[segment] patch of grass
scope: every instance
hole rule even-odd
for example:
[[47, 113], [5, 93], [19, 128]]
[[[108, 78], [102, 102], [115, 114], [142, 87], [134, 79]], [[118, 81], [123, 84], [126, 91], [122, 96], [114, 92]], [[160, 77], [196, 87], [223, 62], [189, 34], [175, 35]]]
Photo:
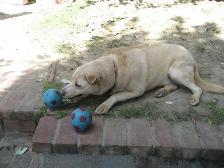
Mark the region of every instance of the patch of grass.
[[207, 108], [211, 110], [212, 114], [208, 119], [210, 123], [215, 124], [219, 124], [224, 122], [224, 108], [222, 108], [218, 107], [217, 102], [218, 101], [213, 101], [209, 102], [206, 102], [206, 104]]
[[91, 96], [87, 98], [80, 101], [76, 103], [73, 103], [71, 99], [64, 99], [63, 102], [64, 102], [62, 108], [61, 106], [60, 111], [65, 112], [66, 112], [66, 114], [70, 115], [72, 111], [78, 108], [83, 107], [88, 111], [92, 113], [94, 112], [97, 107], [97, 105], [104, 101], [105, 99], [104, 100], [103, 96], [97, 97], [97, 98], [93, 96], [92, 98]]
[[28, 4], [26, 5], [30, 5], [36, 3], [36, 0], [28, 0]]
[[106, 23], [101, 24], [102, 27], [113, 26], [115, 23], [116, 22], [127, 18], [125, 17], [117, 17], [115, 18], [114, 18], [111, 20], [106, 21]]
[[97, 1], [91, 0], [87, 0], [86, 3], [90, 5], [94, 5]]
[[170, 19], [176, 21], [178, 24], [183, 25], [184, 21], [185, 22], [183, 18], [184, 17], [177, 16], [173, 18]]
[[125, 43], [118, 39], [115, 39], [107, 43], [107, 47], [110, 48], [115, 48], [123, 46], [126, 47], [130, 45], [127, 43]]
[[64, 28], [70, 26], [72, 26], [74, 21], [75, 16], [79, 15], [82, 16], [85, 12], [85, 10], [80, 8], [84, 3], [85, 5], [85, 1], [79, 0], [77, 0], [74, 4], [69, 7], [67, 7], [60, 11], [56, 13], [52, 13], [48, 15], [45, 19], [38, 23], [37, 28], [37, 29], [54, 28]]
[[71, 55], [75, 55], [77, 52], [75, 48], [75, 45], [74, 44], [66, 43], [61, 43], [57, 45], [56, 44], [55, 51], [58, 53]]
[[123, 47], [121, 46], [126, 47], [131, 45], [127, 43], [129, 42], [123, 42], [123, 40], [119, 39], [115, 39], [109, 40], [107, 41], [106, 39], [102, 38], [96, 38], [98, 39], [91, 40], [86, 42], [86, 47], [87, 47], [92, 51], [93, 51], [100, 47], [100, 48], [104, 47], [109, 48], [114, 48]]
[[212, 34], [217, 34], [221, 33], [221, 29], [218, 27], [216, 23], [207, 23], [205, 30], [207, 33]]
[[93, 35], [92, 40], [98, 41], [97, 42], [101, 41], [105, 39], [105, 37], [99, 36], [94, 36]]
[[43, 92], [47, 91], [49, 89], [55, 89], [60, 90], [62, 86], [62, 83], [60, 82], [53, 82], [51, 83], [46, 81], [45, 83], [44, 81], [43, 88]]
[[82, 9], [83, 9], [92, 5], [95, 5], [97, 2], [97, 0], [89, 0], [85, 1], [86, 3], [79, 7]]
[[221, 33], [221, 29], [219, 27], [215, 27], [213, 30], [214, 33], [216, 34], [220, 34]]
[[184, 117], [181, 113], [176, 111], [172, 111], [171, 113], [173, 117], [174, 121], [182, 121]]
[[103, 37], [98, 36], [94, 36], [93, 38], [92, 36], [92, 39], [88, 41], [85, 42], [86, 47], [91, 48], [97, 47], [98, 46], [102, 46], [104, 44], [105, 38]]
[[190, 107], [189, 108], [189, 109], [183, 112], [175, 111], [168, 111], [164, 113], [160, 116], [160, 118], [164, 118], [169, 121], [173, 122], [186, 121], [192, 120], [194, 123], [198, 117], [197, 111], [194, 108]]
[[119, 109], [119, 110], [115, 112], [117, 116], [127, 118], [136, 117], [134, 118], [138, 118], [145, 117], [146, 116], [146, 112], [140, 108], [136, 107], [132, 106], [134, 107]]
[[157, 108], [156, 109], [156, 104], [154, 103], [147, 103], [141, 106], [133, 106], [125, 107], [115, 110], [112, 111], [112, 115], [115, 115], [117, 117], [132, 118], [130, 117], [139, 118], [149, 118], [153, 117], [154, 114]]
[[166, 121], [177, 122], [182, 121], [186, 121], [190, 119], [188, 114], [186, 113], [184, 113], [176, 111], [166, 111], [165, 113], [161, 114], [162, 115], [158, 117], [161, 118], [168, 120]]
[[177, 3], [184, 3], [182, 4], [189, 3], [193, 3], [195, 5], [198, 3], [196, 2], [201, 0], [177, 0]]
[[35, 113], [35, 118], [40, 118], [44, 116], [48, 116], [47, 115], [48, 112], [46, 107], [45, 106], [41, 106], [43, 107], [40, 107], [37, 113]]
[[[41, 106], [43, 107], [40, 107], [38, 112], [36, 113], [35, 114], [35, 118], [40, 118], [44, 116], [47, 116], [48, 112], [48, 110], [46, 106]], [[55, 114], [56, 119], [60, 119], [66, 116], [66, 112], [64, 111], [56, 111]]]
[[57, 118], [55, 119], [60, 119], [66, 116], [66, 112], [62, 111], [56, 111], [55, 117]]
[[203, 53], [206, 49], [207, 47], [207, 43], [205, 42], [199, 42], [198, 46], [197, 44], [196, 47], [197, 51]]
[[191, 119], [194, 123], [199, 116], [197, 112], [193, 107], [189, 107], [188, 111], [190, 112], [191, 118]]

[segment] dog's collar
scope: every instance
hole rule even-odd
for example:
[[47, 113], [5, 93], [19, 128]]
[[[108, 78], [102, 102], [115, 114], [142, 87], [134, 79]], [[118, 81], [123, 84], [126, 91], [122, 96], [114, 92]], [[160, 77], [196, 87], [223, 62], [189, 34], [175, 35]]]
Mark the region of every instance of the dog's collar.
[[115, 82], [116, 80], [117, 74], [117, 70], [116, 65], [114, 60], [113, 59], [113, 64], [115, 77]]
[[116, 65], [114, 60], [113, 61], [114, 74], [114, 84], [111, 88], [110, 90], [113, 90], [115, 88], [116, 84], [117, 74], [117, 70]]

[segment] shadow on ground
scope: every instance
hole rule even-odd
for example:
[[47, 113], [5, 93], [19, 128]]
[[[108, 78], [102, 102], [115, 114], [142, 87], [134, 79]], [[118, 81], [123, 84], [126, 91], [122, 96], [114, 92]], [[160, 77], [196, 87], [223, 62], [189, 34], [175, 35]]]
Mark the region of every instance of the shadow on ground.
[[[152, 120], [160, 118], [172, 121], [197, 120], [215, 123], [224, 123], [224, 99], [222, 95], [204, 93], [199, 106], [195, 107], [190, 106], [188, 100], [191, 95], [190, 91], [180, 86], [180, 89], [160, 99], [155, 99], [154, 94], [155, 90], [147, 92], [141, 97], [127, 101], [123, 103], [119, 103], [113, 107], [109, 114], [105, 115], [107, 117], [138, 117], [145, 118]], [[211, 22], [196, 26], [189, 30], [185, 25], [185, 20], [179, 16], [171, 18], [173, 24], [162, 32], [160, 40], [167, 42], [180, 44], [189, 50], [195, 58], [199, 65], [201, 76], [207, 80], [215, 83], [224, 84], [224, 80], [223, 76], [224, 72], [224, 41], [217, 36], [222, 30], [216, 24]], [[147, 44], [151, 42], [150, 37], [150, 30], [146, 32], [137, 29], [135, 24], [139, 21], [139, 17], [134, 17], [128, 21], [124, 28], [120, 29], [116, 32], [112, 29], [115, 23], [125, 18], [117, 17], [112, 20], [106, 21], [101, 25], [110, 33], [104, 36], [92, 36], [91, 39], [85, 42], [85, 50], [78, 52], [74, 43], [63, 43], [56, 47], [60, 53], [71, 55], [71, 58], [62, 60], [57, 66], [56, 83], [59, 83], [62, 78], [70, 79], [74, 69], [75, 63], [74, 59], [79, 57], [88, 62], [97, 58], [119, 47], [133, 46], [139, 44]], [[5, 79], [12, 79], [8, 82], [8, 86], [2, 89], [0, 98], [4, 108], [5, 101], [10, 102], [7, 106], [12, 105], [12, 110], [17, 109], [13, 112], [11, 117], [25, 119], [22, 117], [32, 118], [33, 114], [28, 109], [28, 113], [20, 114], [24, 110], [17, 107], [13, 108], [15, 104], [25, 103], [25, 107], [31, 103], [42, 102], [41, 99], [42, 92], [41, 85], [46, 86], [46, 84], [38, 80], [43, 77], [38, 75], [50, 70], [46, 68], [31, 68], [25, 71], [15, 79], [13, 75], [18, 71], [12, 68], [2, 73], [2, 80], [6, 86]], [[69, 114], [75, 107], [85, 106], [93, 112], [96, 107], [110, 96], [108, 93], [103, 96], [93, 96], [75, 104], [66, 100], [64, 107], [58, 111], [63, 111]], [[0, 60], [0, 68], [8, 67], [14, 63], [9, 60]], [[49, 88], [54, 86], [59, 89], [63, 86], [59, 85], [47, 84]], [[42, 56], [37, 56], [37, 60], [46, 59]], [[5, 98], [9, 94], [11, 94], [11, 99]], [[33, 87], [27, 87], [31, 81]], [[119, 1], [123, 3], [132, 1]], [[88, 2], [91, 4], [96, 2]], [[15, 93], [19, 90], [19, 94]], [[140, 1], [138, 3], [144, 3]], [[33, 90], [35, 87], [36, 91]]]
[[22, 16], [27, 15], [32, 13], [30, 12], [25, 12], [14, 14], [8, 14], [1, 12], [0, 13], [0, 20], [9, 19], [10, 18]]
[[185, 29], [184, 24], [185, 23], [183, 18], [179, 16], [171, 19], [177, 23], [173, 25], [169, 28], [165, 30], [162, 34], [161, 40], [164, 40], [171, 43], [177, 43], [184, 46], [185, 47], [192, 53], [196, 60], [197, 62], [202, 61], [205, 59], [206, 62], [211, 62], [215, 63], [224, 61], [223, 44], [223, 40], [218, 38], [217, 36], [221, 31], [221, 30], [217, 25], [216, 23], [209, 23], [209, 22], [199, 26], [194, 26], [192, 31]]
[[[65, 43], [59, 44], [56, 48], [56, 49], [59, 53], [66, 54], [71, 56], [71, 59], [79, 57], [79, 58], [83, 58], [87, 61], [89, 61], [93, 60], [114, 49], [121, 47], [133, 46], [134, 45], [140, 44], [145, 40], [148, 33], [148, 32], [142, 31], [140, 31], [136, 32], [122, 35], [119, 33], [116, 35], [110, 34], [105, 37], [101, 36], [92, 36], [91, 40], [85, 42], [86, 49], [83, 53], [77, 54], [78, 52], [75, 46], [75, 44], [71, 43]], [[70, 61], [71, 60], [67, 61], [70, 62]]]
[[[58, 75], [59, 78], [65, 78], [70, 79], [72, 74], [74, 70], [77, 65], [75, 59], [79, 58], [85, 58], [84, 61], [90, 61], [98, 58], [117, 48], [122, 47], [132, 46], [143, 43], [142, 42], [148, 33], [143, 31], [138, 31], [140, 32], [135, 32], [130, 34], [122, 35], [121, 34], [118, 38], [112, 34], [110, 34], [106, 37], [93, 36], [91, 40], [87, 41], [86, 44], [87, 49], [80, 55], [77, 55], [77, 52], [74, 46], [74, 44], [62, 44], [58, 46], [59, 52], [64, 53], [74, 54], [74, 56], [62, 61], [62, 64], [58, 64], [57, 67], [58, 71], [61, 71]], [[71, 110], [77, 107], [84, 106], [88, 108], [92, 111], [94, 111], [99, 104], [107, 99], [110, 96], [107, 92], [105, 95], [101, 96], [92, 96], [80, 102], [75, 104], [71, 103], [65, 104], [66, 105], [62, 108], [66, 111]], [[133, 23], [137, 20], [133, 19]]]
[[38, 119], [38, 115], [39, 109], [42, 105], [42, 89], [43, 81], [44, 77], [48, 75], [47, 71], [49, 71], [47, 68], [46, 61], [43, 61], [40, 57], [35, 61], [24, 61], [21, 63], [18, 62], [18, 59], [13, 60], [7, 59], [0, 59], [0, 67], [1, 71], [0, 75], [1, 77], [0, 81], [1, 85], [0, 90], [0, 121], [7, 118], [18, 120], [34, 120]]
[[[224, 113], [223, 104], [224, 100], [223, 96], [215, 94], [204, 93], [199, 106], [195, 107], [190, 106], [188, 100], [191, 94], [190, 91], [180, 86], [180, 89], [163, 98], [159, 99], [154, 98], [153, 94], [155, 90], [147, 92], [142, 97], [126, 101], [125, 103], [118, 103], [110, 112], [107, 116], [138, 117], [143, 117], [152, 120], [162, 118], [171, 121], [196, 120], [207, 121], [213, 123], [220, 123], [224, 122]], [[223, 75], [224, 73], [224, 65], [220, 63], [224, 63], [224, 41], [217, 36], [221, 31], [219, 27], [214, 23], [205, 23], [202, 25], [193, 27], [193, 30], [186, 29], [184, 25], [185, 21], [181, 16], [175, 16], [177, 17], [171, 18], [175, 23], [162, 32], [160, 40], [170, 43], [174, 43], [182, 45], [190, 51], [199, 65], [201, 76], [207, 80], [213, 82], [223, 85], [224, 81]], [[131, 46], [141, 43], [151, 43], [146, 37], [149, 32], [140, 31], [132, 33], [121, 35], [117, 37], [112, 34], [105, 37], [93, 36], [91, 40], [86, 42], [87, 49], [82, 53], [86, 61], [91, 61], [101, 56], [109, 50], [123, 46]], [[99, 98], [95, 97], [90, 98], [75, 105], [83, 105], [90, 106], [93, 111], [98, 105], [110, 96], [106, 95]], [[74, 44], [63, 44], [62, 50], [72, 49], [71, 52], [75, 54], [76, 50], [72, 46]], [[68, 61], [68, 64], [74, 60], [74, 57], [80, 57], [76, 55]], [[68, 78], [72, 73], [72, 69], [70, 72], [66, 73]], [[64, 67], [60, 65], [62, 69], [68, 66], [64, 64]], [[139, 20], [137, 19], [133, 19], [133, 23]], [[76, 106], [74, 105], [70, 104], [69, 108]]]

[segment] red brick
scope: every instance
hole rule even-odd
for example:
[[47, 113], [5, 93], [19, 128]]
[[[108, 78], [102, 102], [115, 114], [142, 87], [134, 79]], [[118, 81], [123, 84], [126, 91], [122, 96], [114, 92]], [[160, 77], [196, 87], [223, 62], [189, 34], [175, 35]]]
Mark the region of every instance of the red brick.
[[0, 112], [12, 112], [22, 103], [24, 96], [25, 98], [26, 92], [22, 91], [17, 91], [15, 92], [10, 92], [8, 96], [9, 97], [5, 99], [7, 100], [0, 106]]
[[109, 118], [105, 120], [105, 123], [103, 129], [103, 146], [105, 150], [106, 153], [116, 153], [123, 154], [128, 152], [127, 143], [127, 120], [123, 119], [113, 118]]
[[3, 100], [6, 100], [7, 96], [8, 98], [9, 92], [10, 91], [7, 91], [3, 90], [5, 91], [0, 91], [0, 99], [1, 101], [0, 102], [1, 104]]
[[[33, 113], [37, 111], [40, 106], [41, 102], [41, 86], [35, 83], [35, 80], [29, 80], [25, 79], [27, 80], [11, 81], [14, 82], [6, 91], [2, 91], [0, 94], [0, 118], [14, 119], [23, 120], [32, 120], [34, 116], [33, 117]], [[10, 81], [12, 80], [7, 80]]]
[[3, 130], [4, 132], [4, 124], [3, 120], [0, 119], [0, 134]]
[[[34, 118], [34, 113], [37, 112], [42, 103], [41, 98], [41, 93], [38, 91], [33, 90], [32, 92], [27, 92], [27, 93], [23, 98], [22, 100], [14, 101], [17, 102], [17, 106], [16, 104], [10, 107], [9, 107], [13, 98], [9, 98], [7, 99], [11, 99], [10, 102], [6, 99], [3, 105], [0, 102], [0, 118], [14, 119], [14, 120], [18, 119], [19, 120], [33, 120]], [[11, 92], [9, 96], [12, 97], [14, 92]], [[16, 93], [18, 93], [17, 91]]]
[[33, 81], [29, 81], [25, 80], [27, 81], [22, 81], [18, 83], [18, 86], [15, 86], [15, 91], [18, 90], [23, 90], [25, 92], [32, 92], [36, 93], [38, 92], [42, 92], [42, 87], [41, 83], [39, 83], [35, 82], [35, 79], [31, 80]]
[[78, 145], [79, 149], [81, 153], [85, 153], [89, 154], [89, 153], [93, 154], [94, 153], [96, 154], [101, 153], [101, 149], [103, 134], [103, 120], [102, 118], [94, 117], [92, 123], [91, 127], [85, 132], [81, 134], [80, 135], [80, 143]]
[[35, 79], [36, 78], [32, 79], [23, 79], [17, 82], [20, 88], [33, 87], [38, 86], [38, 83], [41, 87], [41, 84], [36, 82]]
[[6, 118], [3, 116], [5, 116], [4, 112], [2, 110], [5, 103], [6, 102], [9, 95], [9, 93], [7, 92], [0, 92], [0, 119]]
[[5, 132], [4, 125], [2, 120], [0, 120], [0, 142], [1, 140], [5, 135]]
[[34, 121], [29, 121], [15, 120], [5, 119], [4, 122], [6, 132], [10, 132], [14, 131], [25, 132], [31, 133], [35, 131], [36, 126]]
[[167, 121], [163, 120], [158, 120], [154, 122], [155, 128], [156, 140], [158, 144], [158, 145], [166, 147], [175, 147], [175, 143], [172, 136], [171, 126]]
[[220, 133], [217, 126], [206, 123], [200, 122], [196, 122], [196, 125], [198, 133], [201, 139], [203, 145], [204, 151], [202, 155], [203, 158], [208, 159], [213, 159], [215, 160], [220, 159], [224, 159], [224, 145], [222, 141], [222, 138], [220, 137]]
[[200, 142], [200, 140], [198, 136], [195, 131], [193, 123], [189, 121], [183, 121], [185, 122], [176, 123], [173, 128], [173, 134], [175, 139], [175, 143], [176, 141], [179, 149], [180, 148], [181, 151], [180, 152], [181, 156], [180, 157], [187, 159], [194, 159], [199, 157], [202, 148]]
[[224, 124], [220, 124], [222, 125], [219, 125], [219, 130], [222, 143], [224, 143]]
[[16, 78], [9, 78], [11, 79], [6, 79], [2, 81], [1, 79], [0, 84], [1, 82], [0, 88], [0, 92], [5, 92], [12, 91], [12, 89], [14, 86], [17, 80]]
[[24, 98], [20, 105], [14, 110], [17, 112], [32, 112], [32, 113], [36, 111], [41, 107], [42, 103], [42, 96], [41, 92], [40, 92], [36, 90], [28, 93], [27, 94]]
[[52, 116], [46, 116], [42, 118], [41, 118], [39, 122], [32, 140], [32, 150], [35, 152], [52, 152], [52, 141], [54, 137], [56, 127], [57, 123], [57, 120]]
[[151, 130], [150, 132], [150, 128], [149, 121], [145, 119], [130, 119], [129, 122], [129, 131], [128, 136], [129, 134], [128, 141], [128, 142], [131, 147], [131, 151], [133, 154], [137, 154], [146, 155], [149, 151], [153, 149], [153, 134]]
[[56, 133], [55, 134], [55, 141], [53, 143], [54, 147], [54, 151], [60, 153], [75, 153], [77, 150], [77, 145], [76, 147], [77, 141], [77, 135], [75, 129], [72, 127], [71, 122], [69, 117], [67, 117], [60, 119], [58, 122], [58, 128]]
[[166, 121], [164, 120], [158, 120], [153, 123], [153, 124], [155, 128], [155, 139], [158, 146], [157, 149], [159, 153], [162, 157], [173, 157], [175, 150], [177, 147], [177, 146], [173, 138], [172, 131], [172, 125]]

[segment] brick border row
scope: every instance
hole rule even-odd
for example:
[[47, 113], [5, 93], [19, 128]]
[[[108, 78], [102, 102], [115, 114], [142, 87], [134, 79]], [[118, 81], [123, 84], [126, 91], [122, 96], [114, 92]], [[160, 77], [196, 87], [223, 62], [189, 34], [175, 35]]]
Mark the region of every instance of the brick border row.
[[167, 158], [200, 159], [198, 158], [213, 160], [224, 160], [224, 125], [216, 126], [201, 122], [192, 123], [191, 121], [187, 121], [176, 123], [171, 123], [163, 120], [149, 121], [145, 119], [133, 119], [111, 118], [106, 118], [106, 119], [95, 117], [93, 119], [93, 125], [86, 133], [77, 133], [71, 126], [69, 117], [57, 120], [52, 116], [47, 116], [40, 119], [40, 120], [32, 140], [32, 150], [35, 152], [45, 152], [68, 153], [100, 154], [128, 154], [151, 155], [155, 155]]
[[34, 133], [37, 125], [36, 122], [37, 121], [29, 120], [16, 120], [6, 119], [4, 120], [0, 120], [0, 132], [3, 131], [1, 132], [6, 132], [11, 133], [9, 132], [17, 133], [15, 132], [22, 133]]
[[[42, 90], [41, 83], [36, 82], [34, 77], [34, 79], [26, 79], [19, 81], [16, 82], [12, 87], [7, 89], [4, 91], [0, 91], [0, 119], [5, 120], [5, 119], [14, 120], [21, 120], [25, 121], [34, 120], [36, 119], [35, 113], [37, 113], [39, 109], [42, 105]], [[14, 84], [15, 81], [10, 82]], [[4, 87], [4, 83], [3, 86], [1, 87]]]
[[[27, 78], [23, 78], [18, 80], [14, 79], [10, 79], [4, 83], [2, 85], [0, 91], [0, 124], [4, 131], [7, 132], [12, 132], [33, 133], [35, 131], [39, 117], [39, 116], [35, 115], [38, 113], [39, 109], [42, 105], [42, 90], [41, 83], [35, 81], [37, 77], [35, 77], [37, 76], [32, 74], [31, 76], [27, 76]], [[12, 85], [9, 89], [8, 87], [7, 89], [8, 85]], [[6, 89], [4, 90], [5, 87]]]

